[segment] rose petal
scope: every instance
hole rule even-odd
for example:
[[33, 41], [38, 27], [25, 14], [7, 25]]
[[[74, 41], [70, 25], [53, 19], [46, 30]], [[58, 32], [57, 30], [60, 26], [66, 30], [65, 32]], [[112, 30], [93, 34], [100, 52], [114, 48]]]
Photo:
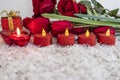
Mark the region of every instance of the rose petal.
[[75, 2], [73, 2], [74, 8], [76, 13], [79, 13], [80, 12], [78, 4]]
[[28, 25], [33, 19], [34, 18], [27, 17], [23, 19], [23, 26], [28, 29], [29, 28]]
[[33, 10], [34, 14], [33, 17], [35, 18], [40, 17], [42, 13], [49, 13], [53, 12], [56, 2], [56, 0], [32, 0], [33, 6]]
[[73, 28], [73, 24], [71, 22], [63, 20], [64, 21], [56, 21], [52, 23], [51, 30], [53, 31], [51, 31], [53, 35], [53, 36], [57, 36], [57, 35], [65, 32], [65, 31], [67, 27], [69, 31], [72, 32]]
[[43, 28], [44, 28], [46, 32], [49, 32], [50, 28], [49, 24], [50, 26], [50, 22], [49, 19], [41, 17], [42, 18], [37, 18], [32, 21], [28, 24], [29, 26], [30, 32], [33, 34], [41, 33]]
[[86, 6], [81, 4], [82, 3], [77, 4], [79, 5], [80, 13], [87, 14], [87, 10]]
[[58, 11], [63, 15], [70, 16], [74, 16], [74, 13], [79, 13], [79, 8], [77, 3], [75, 2], [72, 1], [74, 0], [60, 0], [58, 4]]
[[77, 35], [82, 34], [86, 32], [86, 28], [74, 28], [73, 30], [75, 35], [76, 33]]
[[106, 29], [110, 29], [110, 33], [114, 35], [115, 33], [115, 29], [113, 27], [109, 26], [100, 26], [96, 28], [92, 31], [98, 36], [99, 33], [104, 33], [108, 30]]

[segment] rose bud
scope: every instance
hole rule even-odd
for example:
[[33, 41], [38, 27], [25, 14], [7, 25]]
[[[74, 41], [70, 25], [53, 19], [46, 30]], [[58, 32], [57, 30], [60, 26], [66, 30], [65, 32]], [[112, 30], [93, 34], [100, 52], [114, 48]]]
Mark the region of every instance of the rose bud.
[[74, 16], [74, 13], [79, 13], [80, 11], [79, 12], [79, 7], [77, 3], [72, 0], [60, 0], [58, 4], [58, 10], [62, 15], [69, 16]]
[[93, 30], [94, 33], [97, 37], [99, 33], [106, 33], [107, 30], [110, 29], [110, 33], [114, 35], [115, 33], [115, 29], [113, 27], [109, 26], [99, 26]]
[[72, 32], [73, 28], [73, 24], [71, 22], [63, 20], [64, 21], [56, 21], [52, 23], [51, 27], [51, 31], [53, 35], [53, 36], [57, 37], [58, 34], [61, 34], [65, 32], [65, 31], [67, 27], [69, 31]]
[[54, 8], [55, 8], [56, 0], [32, 0], [33, 8], [34, 15], [33, 16], [34, 18], [39, 17], [40, 17], [42, 13], [49, 13], [53, 12]]
[[33, 19], [34, 18], [27, 17], [23, 19], [23, 26], [28, 29], [29, 28], [28, 25]]
[[46, 32], [49, 32], [50, 28], [50, 22], [48, 18], [47, 18], [39, 17], [41, 18], [36, 18], [29, 23], [28, 25], [31, 33], [34, 34], [41, 33], [43, 28], [44, 29], [45, 29]]

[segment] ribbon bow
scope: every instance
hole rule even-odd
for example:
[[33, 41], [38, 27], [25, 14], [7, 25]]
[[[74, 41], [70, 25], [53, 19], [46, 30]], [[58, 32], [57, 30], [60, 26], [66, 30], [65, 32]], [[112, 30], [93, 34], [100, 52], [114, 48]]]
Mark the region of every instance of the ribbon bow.
[[[12, 10], [8, 12], [8, 11], [5, 10], [1, 12], [2, 17], [9, 17], [19, 16], [20, 12], [21, 11], [14, 11]], [[3, 15], [4, 13], [4, 16]]]
[[[9, 11], [9, 12], [5, 10], [6, 11], [2, 11], [1, 14], [1, 16], [4, 17], [8, 17], [8, 22], [9, 28], [10, 30], [14, 30], [13, 22], [13, 18], [11, 17], [19, 16], [20, 12], [18, 11], [12, 11], [14, 10]], [[4, 13], [4, 16], [3, 15]]]

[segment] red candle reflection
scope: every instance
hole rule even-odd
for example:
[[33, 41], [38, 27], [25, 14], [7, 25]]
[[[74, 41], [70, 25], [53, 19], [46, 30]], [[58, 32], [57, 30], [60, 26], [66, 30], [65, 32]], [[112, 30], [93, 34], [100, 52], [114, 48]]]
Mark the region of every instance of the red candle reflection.
[[11, 41], [16, 45], [23, 46], [27, 44], [29, 42], [30, 38], [29, 33], [25, 31], [21, 31], [19, 30], [21, 29], [17, 28], [15, 33], [14, 33], [11, 35], [10, 36]]
[[6, 43], [7, 44], [12, 45], [13, 43], [10, 38], [10, 35], [14, 32], [12, 31], [1, 31], [0, 33], [2, 37]]

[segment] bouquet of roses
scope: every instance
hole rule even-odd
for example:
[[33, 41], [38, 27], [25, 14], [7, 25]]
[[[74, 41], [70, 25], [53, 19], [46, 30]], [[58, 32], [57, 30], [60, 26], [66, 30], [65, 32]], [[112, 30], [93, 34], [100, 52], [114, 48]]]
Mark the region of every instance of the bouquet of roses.
[[[76, 0], [59, 0], [58, 5], [57, 3], [56, 5], [56, 0], [32, 0], [33, 6], [33, 10], [34, 14], [32, 18], [26, 17], [23, 21], [23, 25], [30, 30], [32, 34], [41, 33], [42, 29], [44, 28], [47, 32], [51, 31], [54, 36], [56, 36], [64, 32], [67, 27], [71, 33], [77, 34], [81, 34], [85, 32], [88, 28], [97, 35], [100, 33], [102, 33], [106, 32], [107, 29], [110, 29], [111, 33], [111, 34], [115, 34], [115, 28], [119, 28], [120, 26], [120, 17], [118, 14], [119, 9], [111, 10], [105, 9], [100, 3], [95, 0], [87, 1], [89, 0], [82, 0], [78, 3], [77, 4]], [[50, 19], [57, 19], [59, 20], [55, 21], [50, 22]], [[55, 6], [57, 5], [57, 7]]]

